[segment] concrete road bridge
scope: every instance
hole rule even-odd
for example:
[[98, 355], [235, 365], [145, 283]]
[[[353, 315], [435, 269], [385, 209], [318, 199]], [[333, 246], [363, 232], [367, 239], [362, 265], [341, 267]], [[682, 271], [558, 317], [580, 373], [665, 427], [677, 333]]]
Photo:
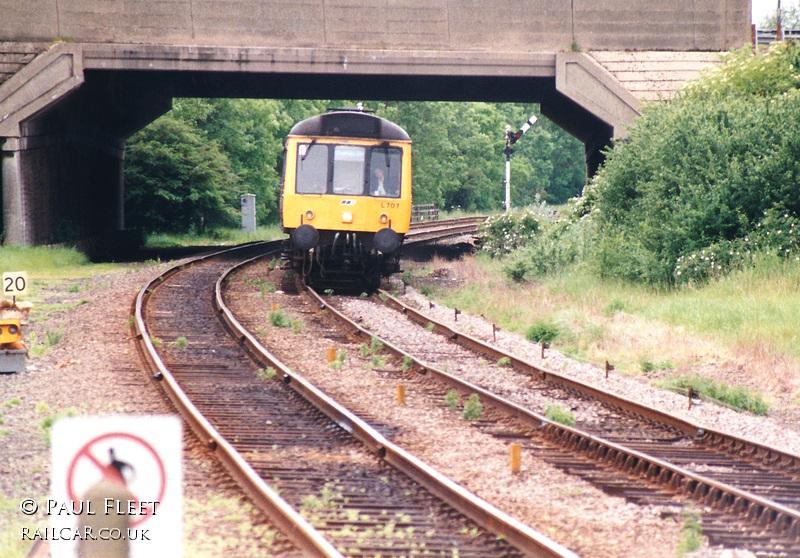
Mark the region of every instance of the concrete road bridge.
[[668, 98], [686, 81], [717, 59], [717, 52], [751, 43], [750, 0], [490, 0], [25, 0], [0, 0], [0, 149], [2, 153], [3, 234], [6, 244], [39, 244], [55, 238], [61, 226], [77, 231], [85, 238], [114, 239], [123, 231], [123, 165], [126, 137], [169, 110], [174, 97], [320, 98], [366, 100], [512, 101], [540, 103], [542, 113], [583, 142], [590, 175], [602, 161], [601, 149], [626, 132], [644, 103]]

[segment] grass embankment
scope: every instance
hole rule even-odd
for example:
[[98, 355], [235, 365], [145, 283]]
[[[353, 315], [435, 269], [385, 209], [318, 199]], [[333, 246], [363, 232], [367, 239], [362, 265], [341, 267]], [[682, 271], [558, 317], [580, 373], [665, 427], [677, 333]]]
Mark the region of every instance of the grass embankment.
[[281, 230], [280, 226], [276, 224], [267, 226], [258, 227], [254, 233], [245, 233], [238, 229], [216, 229], [200, 235], [157, 233], [146, 235], [145, 246], [152, 247], [201, 246], [232, 245], [264, 240], [276, 240], [286, 236]]
[[574, 269], [533, 282], [515, 284], [502, 273], [502, 263], [481, 255], [456, 262], [436, 261], [424, 268], [412, 271], [412, 275], [423, 275], [435, 267], [451, 267], [464, 282], [458, 289], [430, 293], [445, 304], [483, 316], [503, 328], [535, 340], [543, 338], [576, 359], [598, 363], [609, 361], [622, 374], [644, 374], [668, 389], [683, 391], [689, 385], [711, 398], [764, 415], [768, 407], [756, 391], [787, 394], [790, 403], [800, 397], [800, 347], [797, 343], [800, 320], [800, 262], [761, 261], [756, 268], [736, 272], [703, 285], [660, 290], [613, 280], [603, 280], [586, 271]]
[[88, 258], [75, 248], [56, 248], [44, 246], [33, 247], [21, 246], [0, 247], [0, 271], [4, 272], [27, 271], [30, 279], [39, 280], [57, 280], [82, 278], [113, 270], [119, 268], [113, 264], [91, 264]]

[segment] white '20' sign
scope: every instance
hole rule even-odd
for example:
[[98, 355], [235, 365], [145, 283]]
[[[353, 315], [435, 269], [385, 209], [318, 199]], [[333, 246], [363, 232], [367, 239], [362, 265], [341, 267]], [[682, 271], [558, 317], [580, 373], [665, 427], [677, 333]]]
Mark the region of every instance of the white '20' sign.
[[16, 296], [25, 294], [27, 291], [27, 272], [23, 271], [19, 272], [8, 272], [3, 274], [2, 279], [2, 292], [3, 296]]

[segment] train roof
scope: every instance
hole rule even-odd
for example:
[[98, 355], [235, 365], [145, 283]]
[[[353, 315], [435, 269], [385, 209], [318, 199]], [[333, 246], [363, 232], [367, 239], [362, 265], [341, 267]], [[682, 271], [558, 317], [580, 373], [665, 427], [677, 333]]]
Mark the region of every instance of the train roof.
[[309, 118], [298, 123], [291, 129], [289, 135], [304, 136], [352, 137], [383, 140], [410, 141], [410, 137], [405, 130], [393, 122], [366, 112], [346, 110], [336, 110]]

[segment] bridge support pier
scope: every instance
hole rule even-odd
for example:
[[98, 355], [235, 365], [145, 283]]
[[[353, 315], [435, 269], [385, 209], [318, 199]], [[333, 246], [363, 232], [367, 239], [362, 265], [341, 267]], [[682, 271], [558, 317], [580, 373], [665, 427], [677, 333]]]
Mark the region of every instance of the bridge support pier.
[[5, 243], [25, 245], [106, 238], [123, 230], [123, 188], [122, 173], [124, 141], [120, 138], [62, 132], [26, 135], [17, 138], [7, 138], [2, 147], [2, 194]]
[[163, 93], [154, 94], [139, 84], [135, 78], [111, 76], [87, 81], [84, 72], [84, 50], [81, 45], [62, 43], [54, 46], [40, 55], [4, 84], [0, 96], [0, 141], [4, 243], [27, 245], [66, 242], [78, 245], [91, 256], [117, 255], [131, 240], [131, 235], [124, 235], [124, 200], [123, 167], [125, 138], [171, 108], [171, 95]]

